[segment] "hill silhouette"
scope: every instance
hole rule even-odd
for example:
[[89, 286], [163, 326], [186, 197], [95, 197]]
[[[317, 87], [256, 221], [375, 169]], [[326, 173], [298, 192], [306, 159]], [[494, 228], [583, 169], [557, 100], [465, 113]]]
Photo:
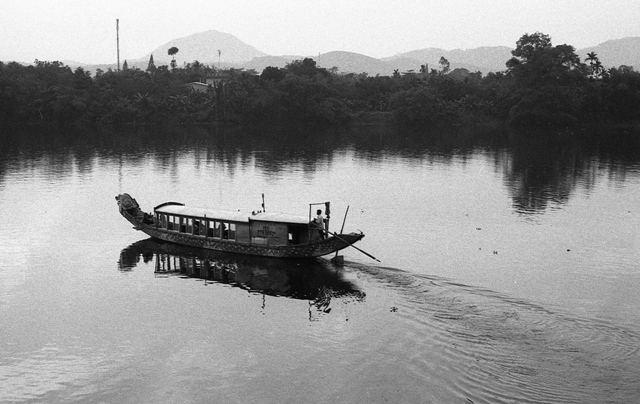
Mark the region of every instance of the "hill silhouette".
[[239, 64], [251, 61], [252, 59], [266, 56], [268, 55], [245, 43], [232, 35], [214, 30], [198, 33], [185, 37], [172, 40], [162, 45], [140, 58], [127, 61], [129, 65], [145, 69], [152, 54], [156, 65], [169, 65], [172, 58], [167, 53], [169, 48], [177, 47], [179, 51], [176, 55], [176, 61], [179, 66], [196, 60], [205, 64], [217, 65], [220, 63], [226, 66]]
[[605, 68], [618, 67], [621, 65], [633, 66], [638, 70], [640, 67], [640, 37], [628, 37], [621, 39], [607, 41], [596, 46], [587, 48], [581, 49], [576, 52], [583, 61], [588, 52], [595, 52]]
[[400, 67], [400, 70], [419, 69], [421, 65], [427, 64], [429, 70], [434, 69], [439, 69], [439, 62], [441, 57], [446, 58], [451, 65], [450, 69], [461, 68], [465, 68], [470, 71], [480, 71], [484, 74], [504, 70], [506, 61], [512, 57], [511, 52], [511, 48], [505, 47], [483, 47], [466, 50], [457, 49], [449, 51], [438, 48], [428, 48], [402, 53], [388, 58], [382, 59], [390, 63], [396, 62]]
[[[268, 66], [282, 67], [294, 60], [300, 60], [306, 57], [313, 58], [320, 67], [329, 68], [337, 67], [339, 73], [366, 73], [370, 75], [391, 75], [396, 69], [400, 72], [417, 71], [426, 64], [429, 70], [439, 68], [439, 58], [444, 57], [449, 61], [451, 70], [458, 68], [464, 68], [472, 72], [480, 71], [485, 75], [490, 72], [504, 71], [506, 62], [512, 57], [511, 48], [504, 46], [447, 50], [439, 48], [425, 48], [397, 54], [389, 57], [378, 59], [354, 52], [334, 51], [318, 55], [269, 55], [229, 34], [210, 30], [167, 42], [140, 58], [126, 60], [129, 66], [145, 69], [152, 53], [156, 66], [169, 64], [172, 58], [167, 54], [168, 49], [175, 46], [179, 49], [176, 59], [178, 66], [195, 61], [224, 68], [237, 68], [252, 69], [259, 73]], [[584, 60], [588, 52], [595, 52], [603, 65], [608, 68], [623, 65], [640, 67], [640, 37], [629, 37], [620, 39], [607, 41], [595, 46], [577, 50], [576, 53]], [[72, 67], [81, 66], [89, 70], [115, 68], [115, 63], [106, 65], [90, 65], [72, 62], [67, 64]], [[220, 58], [217, 50], [221, 51]]]

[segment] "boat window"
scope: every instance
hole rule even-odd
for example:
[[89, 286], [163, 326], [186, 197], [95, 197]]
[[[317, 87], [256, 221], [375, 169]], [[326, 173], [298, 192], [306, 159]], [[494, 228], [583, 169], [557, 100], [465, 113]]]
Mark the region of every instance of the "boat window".
[[193, 222], [193, 234], [196, 235], [201, 235], [201, 221], [197, 219], [194, 219]]
[[214, 222], [212, 221], [207, 221], [207, 236], [209, 237], [213, 237], [214, 233]]
[[179, 223], [180, 225], [179, 217], [171, 215], [173, 216], [170, 217], [171, 225], [171, 229], [169, 230], [178, 231], [179, 231]]
[[191, 218], [186, 218], [186, 233], [191, 234], [193, 233], [193, 219]]
[[181, 217], [179, 217], [180, 225], [180, 232], [182, 233], [186, 233], [186, 219]]
[[221, 223], [217, 221], [216, 221], [214, 226], [213, 235], [214, 238], [220, 238], [221, 228]]
[[224, 223], [223, 226], [223, 232], [224, 230], [223, 237], [224, 239], [233, 240], [237, 239], [236, 238], [236, 224], [234, 223]]
[[288, 234], [288, 241], [290, 245], [300, 244], [299, 243], [300, 236], [298, 232], [292, 232], [290, 229], [290, 232]]

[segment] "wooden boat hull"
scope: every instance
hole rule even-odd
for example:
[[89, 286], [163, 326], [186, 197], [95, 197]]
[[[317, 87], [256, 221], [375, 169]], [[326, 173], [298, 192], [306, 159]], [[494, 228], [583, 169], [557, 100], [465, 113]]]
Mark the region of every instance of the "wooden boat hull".
[[201, 248], [218, 251], [267, 257], [284, 258], [305, 258], [318, 257], [330, 254], [348, 247], [363, 238], [365, 234], [359, 233], [340, 234], [336, 236], [328, 236], [327, 238], [303, 244], [280, 246], [255, 245], [237, 242], [168, 231], [152, 223], [144, 223], [142, 212], [138, 212], [135, 216], [120, 206], [120, 213], [126, 219], [138, 230], [154, 238], [164, 241], [192, 247]]

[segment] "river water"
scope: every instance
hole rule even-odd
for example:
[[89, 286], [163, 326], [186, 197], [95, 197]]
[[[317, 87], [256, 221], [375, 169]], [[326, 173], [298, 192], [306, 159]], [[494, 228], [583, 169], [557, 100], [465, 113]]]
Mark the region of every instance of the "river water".
[[[200, 128], [55, 134], [44, 130], [5, 134], [0, 153], [0, 403], [389, 403], [631, 403], [640, 400], [640, 157], [637, 138], [604, 131], [590, 141], [574, 142], [561, 135], [485, 131], [480, 128], [418, 135], [372, 125], [347, 130]], [[326, 259], [286, 262], [204, 252], [156, 242], [135, 231], [118, 213], [114, 196], [129, 192], [146, 211], [167, 200], [195, 206], [250, 210], [260, 208], [264, 192], [266, 211], [308, 214], [308, 203], [331, 200], [331, 229], [362, 230], [366, 236], [357, 246], [381, 261], [377, 262], [354, 249], [344, 250], [345, 265], [337, 268]]]

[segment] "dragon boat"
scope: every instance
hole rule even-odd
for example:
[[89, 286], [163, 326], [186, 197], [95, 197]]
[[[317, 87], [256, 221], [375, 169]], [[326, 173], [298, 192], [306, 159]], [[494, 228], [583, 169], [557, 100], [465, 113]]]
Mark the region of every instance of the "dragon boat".
[[[156, 239], [177, 244], [212, 250], [266, 257], [289, 258], [302, 258], [319, 257], [333, 253], [353, 245], [364, 237], [363, 232], [340, 234], [329, 231], [330, 202], [316, 203], [309, 204], [309, 217], [282, 213], [264, 212], [264, 201], [262, 210], [247, 212], [218, 210], [186, 206], [182, 203], [174, 202], [166, 202], [156, 206], [151, 214], [144, 212], [135, 199], [128, 194], [124, 193], [116, 196], [120, 214], [132, 224], [134, 228]], [[312, 209], [318, 205], [324, 205], [326, 218], [321, 225], [312, 215]]]

